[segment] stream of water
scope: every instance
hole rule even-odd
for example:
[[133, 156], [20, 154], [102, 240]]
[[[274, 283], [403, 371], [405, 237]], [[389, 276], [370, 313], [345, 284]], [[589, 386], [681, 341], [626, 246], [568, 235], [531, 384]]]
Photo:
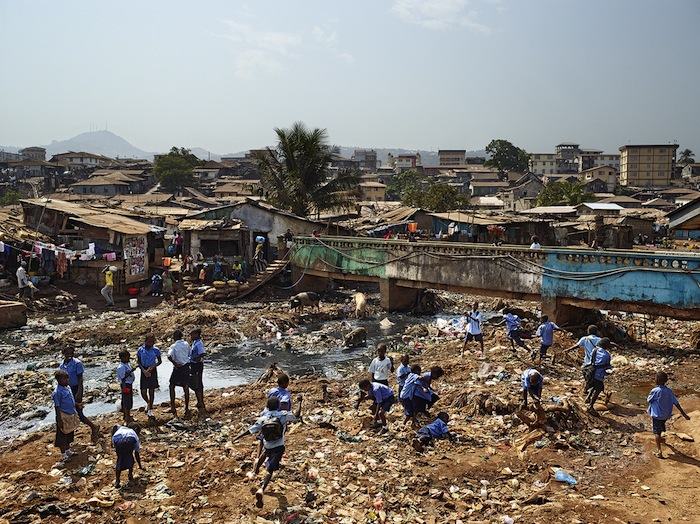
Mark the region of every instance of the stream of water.
[[[285, 338], [268, 340], [249, 339], [240, 343], [216, 348], [205, 361], [204, 389], [217, 389], [245, 384], [255, 380], [273, 363], [278, 363], [284, 370], [293, 375], [311, 373], [324, 375], [330, 378], [337, 378], [346, 373], [366, 367], [376, 344], [387, 339], [397, 338], [409, 325], [430, 322], [433, 318], [394, 314], [388, 316], [393, 325], [386, 329], [380, 328], [378, 319], [348, 320], [346, 329], [364, 327], [367, 332], [367, 347], [349, 350], [343, 347], [339, 340], [331, 343], [331, 347], [324, 351], [314, 346], [313, 337], [300, 345], [296, 336], [296, 347], [287, 350], [284, 345]], [[108, 392], [108, 384], [115, 381], [114, 375], [116, 363], [103, 361], [96, 366], [86, 367], [84, 381], [86, 391], [95, 393], [93, 401], [85, 405], [84, 412], [89, 417], [117, 410], [118, 393]], [[31, 419], [11, 418], [0, 422], [0, 437], [5, 438], [38, 429], [54, 422], [54, 413], [49, 399], [36, 408], [44, 408], [49, 412], [44, 416]], [[0, 343], [16, 346], [32, 339], [44, 339], [52, 324], [31, 325], [18, 338], [16, 333], [4, 336]], [[169, 400], [168, 382], [173, 367], [166, 357], [167, 348], [162, 348], [163, 362], [158, 369], [160, 389], [156, 391], [156, 403]], [[27, 368], [27, 361], [11, 361], [0, 364], [0, 377]], [[296, 334], [314, 335], [323, 327], [322, 323], [304, 325]], [[55, 364], [50, 356], [35, 359], [44, 363], [37, 368], [44, 371], [53, 371]], [[135, 387], [134, 400], [134, 410], [146, 405]], [[96, 349], [115, 354], [118, 348], [110, 346]], [[182, 397], [182, 388], [177, 388], [178, 397]]]

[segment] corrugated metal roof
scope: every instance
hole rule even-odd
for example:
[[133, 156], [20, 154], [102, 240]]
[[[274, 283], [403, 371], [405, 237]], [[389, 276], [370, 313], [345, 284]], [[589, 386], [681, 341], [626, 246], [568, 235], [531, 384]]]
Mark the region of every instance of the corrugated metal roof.
[[584, 202], [578, 206], [584, 206], [590, 209], [594, 210], [598, 210], [619, 211], [623, 209], [623, 208], [617, 204], [613, 203], [599, 202]]
[[179, 229], [183, 231], [198, 231], [214, 229], [215, 230], [237, 230], [242, 228], [242, 222], [233, 222], [221, 219], [219, 220], [195, 219], [184, 219], [179, 224]]
[[154, 231], [162, 231], [165, 229], [151, 226], [123, 216], [105, 213], [72, 218], [73, 221], [95, 227], [107, 229], [127, 235], [144, 235]]
[[521, 213], [526, 214], [572, 214], [576, 212], [575, 206], [541, 206], [521, 211]]

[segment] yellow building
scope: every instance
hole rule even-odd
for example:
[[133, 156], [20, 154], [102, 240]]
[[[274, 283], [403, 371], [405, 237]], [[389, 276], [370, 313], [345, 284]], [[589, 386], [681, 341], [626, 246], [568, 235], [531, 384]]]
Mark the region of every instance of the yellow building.
[[663, 145], [628, 145], [620, 147], [620, 182], [622, 186], [645, 187], [658, 187], [669, 186], [675, 166], [677, 144], [667, 144]]
[[386, 185], [379, 182], [363, 182], [359, 184], [359, 186], [361, 195], [360, 198], [363, 201], [385, 201]]

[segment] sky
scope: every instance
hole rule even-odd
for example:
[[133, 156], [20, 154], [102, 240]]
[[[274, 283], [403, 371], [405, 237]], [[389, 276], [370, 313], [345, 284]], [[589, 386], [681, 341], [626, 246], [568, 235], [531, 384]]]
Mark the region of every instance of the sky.
[[546, 152], [565, 141], [613, 152], [626, 143], [676, 143], [700, 153], [700, 0], [265, 0], [141, 1], [97, 2], [89, 0], [35, 1], [0, 0], [0, 46], [3, 50], [0, 89], [0, 144], [23, 146], [50, 143], [93, 129], [109, 129], [146, 151], [163, 151], [174, 145], [201, 147], [217, 153], [231, 153], [274, 143], [274, 127], [286, 127], [297, 121], [327, 129], [332, 143], [347, 146], [394, 147], [429, 149], [482, 149], [492, 138], [505, 138], [531, 152]]

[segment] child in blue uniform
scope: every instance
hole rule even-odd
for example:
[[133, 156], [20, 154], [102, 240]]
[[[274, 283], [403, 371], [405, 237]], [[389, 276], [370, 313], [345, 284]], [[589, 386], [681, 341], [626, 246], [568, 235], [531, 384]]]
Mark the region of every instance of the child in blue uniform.
[[666, 421], [671, 417], [674, 405], [686, 420], [690, 418], [681, 406], [671, 389], [666, 386], [668, 379], [668, 375], [664, 372], [658, 372], [656, 375], [656, 382], [657, 386], [651, 390], [647, 398], [648, 406], [648, 412], [652, 419], [652, 429], [655, 436], [655, 440], [657, 448], [656, 456], [659, 458], [664, 458], [662, 453], [661, 446], [663, 439], [662, 435], [666, 430]]
[[400, 364], [397, 369], [396, 374], [398, 389], [399, 397], [406, 380], [406, 379], [411, 372], [411, 369], [409, 365], [409, 355], [404, 353], [401, 357]]
[[379, 382], [372, 382], [365, 379], [359, 382], [359, 386], [361, 393], [356, 405], [356, 409], [363, 400], [368, 399], [372, 401], [372, 412], [374, 416], [374, 424], [380, 423], [381, 427], [381, 433], [388, 432], [386, 416], [386, 413], [390, 411], [396, 400], [393, 389], [386, 385]]
[[133, 407], [133, 384], [135, 377], [133, 370], [130, 363], [130, 354], [128, 350], [122, 350], [119, 354], [120, 364], [116, 371], [116, 376], [120, 383], [121, 393], [121, 408], [124, 418], [125, 424], [129, 424], [131, 420], [130, 412]]
[[59, 370], [55, 372], [55, 378], [57, 382], [57, 386], [52, 395], [52, 400], [55, 408], [56, 424], [56, 432], [54, 444], [63, 453], [62, 460], [65, 461], [73, 454], [70, 451], [70, 445], [74, 439], [74, 432], [79, 423], [78, 414], [74, 397], [69, 386], [69, 375], [63, 370]]
[[447, 425], [449, 421], [449, 415], [445, 412], [439, 412], [437, 417], [433, 422], [422, 427], [418, 430], [414, 439], [412, 445], [416, 451], [420, 452], [424, 451], [424, 447], [432, 444], [434, 439], [440, 439], [449, 438], [452, 436]]
[[143, 469], [140, 457], [140, 442], [139, 438], [140, 428], [138, 425], [129, 426], [119, 426], [115, 425], [112, 429], [112, 444], [117, 454], [117, 458], [115, 468], [115, 487], [119, 488], [121, 485], [121, 471], [128, 470], [128, 481], [133, 483], [133, 469], [134, 461], [138, 464], [140, 469]]

